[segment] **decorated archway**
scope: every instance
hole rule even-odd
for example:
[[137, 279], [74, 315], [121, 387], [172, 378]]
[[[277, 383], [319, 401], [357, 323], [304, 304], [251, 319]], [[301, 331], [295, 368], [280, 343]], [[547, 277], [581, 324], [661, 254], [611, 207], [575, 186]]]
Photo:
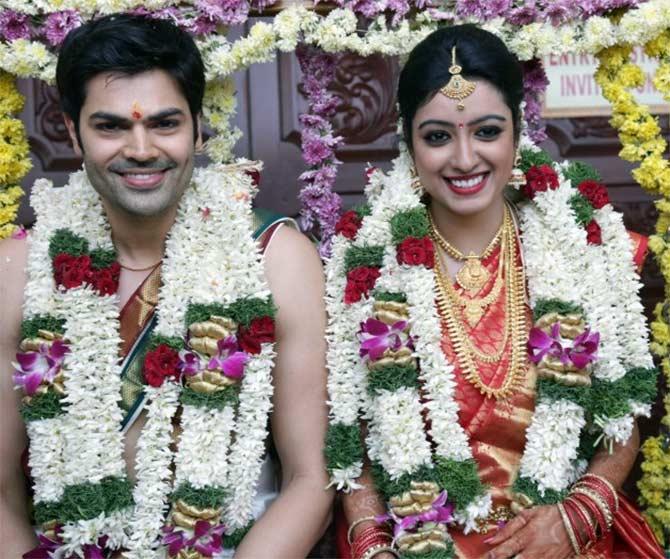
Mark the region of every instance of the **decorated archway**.
[[[229, 162], [241, 133], [230, 124], [237, 109], [233, 73], [276, 57], [279, 52], [296, 52], [304, 75], [303, 87], [309, 101], [309, 117], [301, 119], [303, 159], [308, 167], [301, 176], [304, 186], [300, 195], [303, 225], [320, 233], [322, 252], [326, 255], [342, 203], [332, 189], [338, 169], [336, 151], [342, 140], [333, 131], [332, 120], [338, 98], [328, 91], [339, 55], [348, 51], [360, 55], [402, 56], [437, 26], [457, 22], [473, 22], [499, 35], [524, 64], [526, 72], [526, 98], [525, 117], [531, 138], [541, 142], [540, 99], [547, 84], [540, 60], [554, 53], [593, 54], [599, 62], [594, 78], [611, 107], [611, 125], [617, 129], [623, 147], [619, 157], [635, 164], [632, 177], [650, 194], [657, 196], [658, 221], [649, 245], [665, 279], [665, 301], [657, 306], [652, 326], [654, 351], [670, 384], [670, 225], [670, 169], [666, 144], [655, 116], [637, 100], [634, 90], [644, 84], [645, 74], [631, 54], [636, 46], [659, 63], [652, 81], [666, 102], [670, 102], [670, 2], [666, 0], [606, 0], [545, 2], [457, 0], [437, 2], [418, 0], [340, 0], [334, 5], [307, 5], [259, 0], [194, 0], [190, 1], [168, 0], [6, 0], [0, 13], [0, 220], [0, 238], [23, 234], [14, 224], [22, 193], [21, 182], [30, 169], [29, 148], [24, 127], [17, 117], [24, 103], [16, 85], [16, 78], [34, 78], [53, 83], [58, 48], [67, 32], [84, 21], [103, 14], [126, 11], [171, 19], [194, 34], [206, 62], [208, 83], [203, 114], [216, 135], [207, 142], [207, 151], [213, 162]], [[648, 517], [667, 549], [670, 544], [670, 395], [664, 395], [665, 415], [659, 435], [645, 441], [641, 499]], [[252, 15], [273, 15], [272, 19], [256, 22], [237, 40], [226, 39], [226, 28], [244, 23]]]

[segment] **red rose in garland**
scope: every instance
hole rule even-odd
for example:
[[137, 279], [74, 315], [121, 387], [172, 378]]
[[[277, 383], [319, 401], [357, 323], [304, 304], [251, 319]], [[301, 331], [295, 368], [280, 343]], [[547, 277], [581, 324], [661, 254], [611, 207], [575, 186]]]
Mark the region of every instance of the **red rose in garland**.
[[380, 276], [380, 272], [378, 268], [374, 267], [361, 266], [352, 269], [347, 274], [347, 284], [345, 290], [344, 303], [349, 304], [359, 301], [363, 295], [367, 296], [370, 290], [374, 288], [376, 281]]
[[526, 173], [526, 184], [523, 188], [523, 193], [532, 200], [537, 192], [544, 192], [550, 189], [553, 190], [558, 188], [559, 184], [558, 176], [551, 166], [545, 164], [531, 167]]
[[605, 186], [597, 181], [589, 180], [585, 180], [578, 185], [578, 190], [590, 203], [595, 209], [600, 209], [610, 202], [607, 190]]
[[423, 265], [427, 268], [432, 268], [434, 264], [434, 246], [431, 240], [427, 237], [420, 238], [408, 237], [397, 246], [397, 261], [399, 264], [416, 265]]
[[144, 367], [143, 372], [145, 381], [151, 386], [156, 387], [160, 387], [166, 378], [171, 377], [178, 378], [179, 374], [178, 363], [179, 365], [179, 356], [177, 351], [165, 344], [159, 344], [157, 347], [147, 353], [144, 360]]
[[362, 220], [355, 210], [349, 210], [342, 215], [338, 221], [335, 228], [336, 234], [340, 234], [349, 239], [354, 239], [362, 223]]
[[91, 282], [93, 286], [100, 295], [112, 295], [117, 292], [121, 268], [118, 262], [114, 262], [111, 266], [94, 271], [93, 273]]
[[269, 316], [263, 316], [252, 320], [248, 327], [240, 326], [238, 333], [238, 342], [242, 350], [249, 354], [259, 354], [261, 351], [261, 343], [271, 343], [275, 341], [275, 324], [273, 319]]
[[90, 278], [91, 272], [91, 259], [88, 255], [75, 256], [65, 253], [61, 253], [56, 255], [52, 263], [55, 281], [58, 286], [62, 286], [68, 289], [79, 287]]
[[601, 229], [599, 225], [595, 220], [591, 220], [586, 226], [587, 238], [587, 243], [591, 244], [598, 245], [602, 244], [602, 240]]

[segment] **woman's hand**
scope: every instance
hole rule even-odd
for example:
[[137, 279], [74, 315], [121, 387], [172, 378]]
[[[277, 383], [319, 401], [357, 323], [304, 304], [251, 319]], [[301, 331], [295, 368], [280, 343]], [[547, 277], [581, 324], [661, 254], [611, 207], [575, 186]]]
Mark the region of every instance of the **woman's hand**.
[[557, 505], [540, 506], [525, 510], [509, 522], [494, 536], [486, 540], [489, 545], [496, 545], [486, 558], [491, 559], [505, 559], [515, 557], [519, 559], [545, 559], [549, 556], [553, 559], [564, 559], [574, 555], [570, 540], [562, 521]]

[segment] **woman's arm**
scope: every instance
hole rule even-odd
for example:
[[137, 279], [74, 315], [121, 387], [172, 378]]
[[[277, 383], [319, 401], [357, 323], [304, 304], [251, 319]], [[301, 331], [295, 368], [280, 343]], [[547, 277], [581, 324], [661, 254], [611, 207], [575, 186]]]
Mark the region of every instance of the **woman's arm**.
[[3, 309], [0, 315], [0, 423], [0, 512], [0, 544], [4, 557], [18, 557], [35, 546], [37, 542], [28, 518], [27, 496], [25, 490], [25, 481], [21, 466], [21, 455], [27, 444], [25, 429], [19, 413], [21, 394], [14, 390], [12, 378], [12, 362], [18, 346], [21, 317], [21, 306], [25, 281], [26, 241], [6, 240], [0, 244], [0, 299]]
[[320, 260], [312, 245], [303, 235], [283, 226], [277, 233], [266, 253], [266, 273], [277, 307], [277, 356], [273, 374], [275, 387], [271, 422], [273, 436], [282, 465], [282, 485], [280, 495], [254, 526], [238, 547], [235, 556], [240, 559], [265, 557], [294, 559], [305, 556], [324, 532], [330, 520], [333, 492], [325, 489], [327, 482], [323, 448], [327, 426], [325, 354], [325, 334], [324, 281]]
[[[524, 511], [509, 523], [497, 534], [488, 540], [489, 544], [496, 546], [489, 556], [489, 559], [500, 559], [510, 557], [522, 552], [524, 559], [553, 557], [557, 559], [573, 556], [573, 552], [568, 535], [565, 529], [557, 505], [534, 507]], [[622, 485], [631, 470], [639, 449], [639, 432], [636, 424], [626, 445], [615, 445], [612, 455], [602, 447], [591, 460], [588, 471], [605, 478], [618, 490]]]

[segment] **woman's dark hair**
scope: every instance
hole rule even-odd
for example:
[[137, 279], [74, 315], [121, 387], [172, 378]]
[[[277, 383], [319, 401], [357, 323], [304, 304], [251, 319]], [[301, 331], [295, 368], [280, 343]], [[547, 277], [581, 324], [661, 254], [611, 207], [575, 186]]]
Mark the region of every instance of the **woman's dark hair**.
[[501, 93], [512, 114], [516, 140], [520, 131], [520, 104], [523, 98], [523, 78], [521, 66], [516, 58], [498, 37], [471, 24], [465, 24], [451, 27], [443, 27], [433, 32], [414, 48], [401, 72], [398, 87], [398, 102], [403, 125], [403, 133], [406, 144], [412, 151], [412, 123], [419, 108], [430, 100], [450, 80], [449, 68], [452, 64], [452, 47], [456, 45], [456, 61], [462, 68], [462, 75], [467, 79], [482, 79], [491, 83]]
[[197, 138], [197, 116], [201, 110], [205, 86], [204, 65], [198, 49], [190, 35], [169, 21], [152, 19], [143, 16], [125, 15], [111, 15], [86, 23], [70, 32], [63, 43], [59, 54], [56, 75], [56, 80], [62, 110], [72, 118], [78, 137], [80, 112], [86, 98], [88, 81], [99, 74], [110, 72], [126, 75], [135, 75], [147, 71], [159, 69], [168, 73], [176, 82], [181, 92], [187, 101], [194, 125], [194, 138]]

